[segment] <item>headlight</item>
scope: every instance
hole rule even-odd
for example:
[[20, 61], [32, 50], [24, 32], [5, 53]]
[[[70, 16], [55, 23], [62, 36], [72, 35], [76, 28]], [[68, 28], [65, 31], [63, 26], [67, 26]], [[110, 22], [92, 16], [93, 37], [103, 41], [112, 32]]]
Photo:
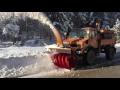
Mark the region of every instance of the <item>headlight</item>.
[[76, 51], [77, 54], [81, 54], [81, 51]]

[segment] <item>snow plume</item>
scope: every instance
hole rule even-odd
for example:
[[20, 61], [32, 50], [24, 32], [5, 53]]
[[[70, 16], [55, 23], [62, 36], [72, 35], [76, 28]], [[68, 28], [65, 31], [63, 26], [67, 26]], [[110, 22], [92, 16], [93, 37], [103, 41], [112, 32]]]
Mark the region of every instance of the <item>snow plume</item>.
[[40, 12], [39, 15], [39, 20], [43, 23], [49, 25], [51, 29], [54, 28], [55, 28], [49, 18], [42, 12]]
[[[21, 20], [26, 21], [28, 17], [31, 19], [41, 21], [45, 24], [45, 21], [49, 19], [47, 19], [43, 18], [42, 13], [43, 13], [45, 13], [54, 25], [60, 32], [65, 32], [69, 29], [68, 28], [72, 29], [73, 27], [77, 27], [92, 26], [94, 27], [96, 22], [99, 21], [101, 22], [101, 28], [103, 28], [103, 29], [107, 27], [106, 25], [110, 25], [109, 26], [111, 29], [115, 23], [115, 22], [117, 18], [120, 19], [120, 13], [118, 12], [44, 12], [40, 13], [42, 12], [0, 12], [0, 22], [1, 20], [6, 21], [11, 18], [17, 19], [14, 21]], [[4, 25], [0, 25], [1, 26], [6, 26]], [[36, 25], [35, 27], [37, 27]], [[4, 19], [6, 20], [3, 20]]]

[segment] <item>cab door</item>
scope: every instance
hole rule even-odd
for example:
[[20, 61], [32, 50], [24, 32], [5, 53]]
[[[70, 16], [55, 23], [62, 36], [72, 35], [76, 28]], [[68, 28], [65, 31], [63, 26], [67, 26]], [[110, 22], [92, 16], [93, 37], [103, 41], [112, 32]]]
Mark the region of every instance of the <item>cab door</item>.
[[88, 42], [89, 46], [91, 46], [95, 48], [99, 48], [98, 47], [97, 34], [96, 30], [91, 30], [89, 36], [89, 41]]

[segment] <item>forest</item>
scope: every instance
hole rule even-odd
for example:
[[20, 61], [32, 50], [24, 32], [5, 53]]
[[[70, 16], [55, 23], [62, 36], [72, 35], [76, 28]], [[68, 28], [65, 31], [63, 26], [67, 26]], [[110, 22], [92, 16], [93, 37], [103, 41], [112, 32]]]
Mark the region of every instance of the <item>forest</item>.
[[[46, 39], [50, 41], [55, 40], [53, 33], [51, 31], [49, 26], [44, 23], [42, 23], [41, 14], [40, 12], [0, 12], [0, 40], [3, 41], [14, 41], [16, 37], [17, 39], [18, 40], [23, 42], [30, 39], [37, 38], [46, 40]], [[65, 32], [69, 29], [85, 27], [95, 27], [95, 23], [98, 22], [102, 23], [101, 24], [101, 29], [106, 29], [114, 30], [117, 36], [117, 42], [120, 42], [120, 13], [118, 12], [44, 12], [51, 21], [54, 26], [58, 29], [62, 36], [63, 35], [64, 37], [64, 32]]]

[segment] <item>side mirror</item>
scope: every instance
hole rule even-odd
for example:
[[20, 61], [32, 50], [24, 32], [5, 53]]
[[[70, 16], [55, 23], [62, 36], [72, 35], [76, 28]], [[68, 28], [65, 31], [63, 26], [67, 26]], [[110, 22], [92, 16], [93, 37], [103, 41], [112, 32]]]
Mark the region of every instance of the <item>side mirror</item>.
[[93, 36], [91, 34], [90, 38], [93, 39]]
[[90, 32], [89, 36], [92, 40], [93, 37], [92, 32], [91, 34]]

